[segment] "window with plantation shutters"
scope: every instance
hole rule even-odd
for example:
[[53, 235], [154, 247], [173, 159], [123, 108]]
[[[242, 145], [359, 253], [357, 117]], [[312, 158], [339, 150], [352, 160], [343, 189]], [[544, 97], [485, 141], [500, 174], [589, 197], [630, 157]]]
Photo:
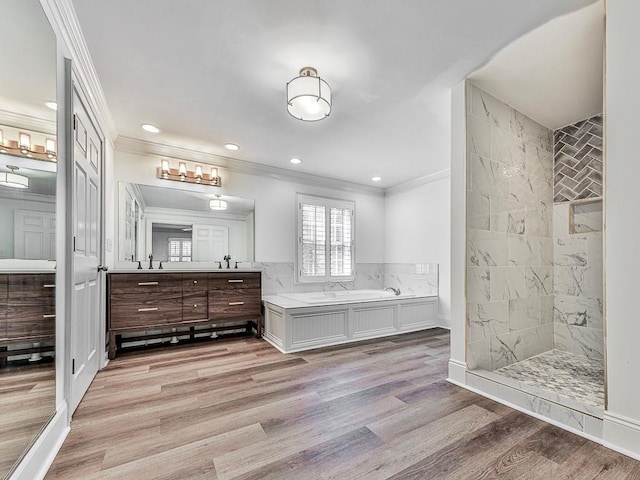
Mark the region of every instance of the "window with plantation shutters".
[[173, 239], [169, 239], [169, 262], [190, 262], [192, 259], [192, 243], [191, 239], [171, 238]]
[[353, 280], [354, 244], [353, 240], [354, 210], [354, 203], [350, 202], [306, 195], [298, 195], [298, 250], [296, 260], [297, 281], [302, 282], [343, 281]]

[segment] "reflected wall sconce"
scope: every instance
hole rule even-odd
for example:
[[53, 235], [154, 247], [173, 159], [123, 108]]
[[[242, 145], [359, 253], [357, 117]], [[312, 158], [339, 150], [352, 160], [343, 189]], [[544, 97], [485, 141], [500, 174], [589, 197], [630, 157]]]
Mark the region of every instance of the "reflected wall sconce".
[[215, 199], [210, 200], [209, 205], [210, 209], [215, 210], [227, 210], [228, 205], [226, 200], [222, 200], [221, 195], [217, 194]]
[[161, 164], [157, 171], [157, 175], [159, 179], [178, 181], [188, 183], [221, 187], [221, 180], [218, 175], [218, 167], [211, 167], [210, 173], [205, 173], [205, 167], [199, 164], [195, 165], [194, 170], [189, 170], [186, 162], [180, 161], [177, 168], [172, 168], [168, 160], [162, 158]]
[[287, 93], [287, 108], [289, 113], [294, 117], [300, 120], [312, 122], [324, 119], [330, 114], [332, 105], [331, 90], [327, 82], [323, 80], [319, 77], [316, 69], [312, 67], [305, 67], [300, 70], [299, 75], [287, 83], [286, 89]]
[[10, 128], [6, 128], [0, 131], [0, 153], [16, 156], [48, 161], [57, 161], [56, 139], [48, 138], [44, 137], [44, 145], [35, 144], [31, 138], [44, 135], [36, 132], [15, 131]]
[[11, 165], [6, 166], [11, 172], [0, 172], [0, 186], [22, 189], [28, 188], [29, 184], [29, 178], [23, 175], [15, 173], [19, 168], [15, 166]]

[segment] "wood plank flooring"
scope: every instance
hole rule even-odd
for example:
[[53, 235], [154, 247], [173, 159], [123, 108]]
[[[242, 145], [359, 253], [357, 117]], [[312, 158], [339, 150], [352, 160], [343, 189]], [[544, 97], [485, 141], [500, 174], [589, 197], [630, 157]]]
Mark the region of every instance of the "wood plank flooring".
[[55, 366], [52, 360], [39, 363], [5, 367], [0, 370], [0, 474], [3, 478], [55, 412]]
[[97, 376], [74, 416], [71, 432], [46, 479], [188, 480], [273, 479], [281, 480], [420, 479], [621, 479], [640, 479], [639, 462], [446, 382], [449, 336], [446, 330], [438, 329], [283, 356], [265, 342], [251, 337], [122, 354]]

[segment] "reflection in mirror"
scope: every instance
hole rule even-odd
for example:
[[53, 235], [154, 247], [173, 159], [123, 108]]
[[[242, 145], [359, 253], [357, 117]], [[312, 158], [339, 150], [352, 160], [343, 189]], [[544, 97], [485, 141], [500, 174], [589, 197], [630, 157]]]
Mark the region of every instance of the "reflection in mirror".
[[56, 100], [56, 39], [38, 0], [5, 0], [0, 18], [0, 37], [7, 48], [3, 49], [3, 72], [0, 78], [0, 404], [0, 478], [7, 476], [55, 412], [55, 371], [54, 367], [56, 226], [55, 219], [56, 195], [56, 111], [45, 104]]
[[119, 223], [119, 260], [124, 261], [140, 261], [144, 268], [148, 268], [149, 255], [153, 255], [154, 265], [161, 260], [165, 268], [177, 267], [182, 262], [220, 262], [229, 254], [234, 262], [252, 262], [254, 258], [254, 200], [224, 195], [207, 194], [189, 190], [182, 190], [120, 182], [119, 187], [120, 204]]

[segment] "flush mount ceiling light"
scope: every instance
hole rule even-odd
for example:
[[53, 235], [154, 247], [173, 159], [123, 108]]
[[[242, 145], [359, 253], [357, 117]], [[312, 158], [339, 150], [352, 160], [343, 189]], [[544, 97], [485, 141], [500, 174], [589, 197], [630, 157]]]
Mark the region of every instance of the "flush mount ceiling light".
[[160, 129], [154, 125], [150, 124], [141, 124], [141, 128], [146, 131], [152, 133], [160, 133]]
[[209, 205], [210, 209], [215, 210], [226, 210], [228, 205], [227, 206], [227, 201], [220, 199], [221, 195], [217, 194], [216, 194], [214, 199], [210, 200]]
[[305, 67], [300, 70], [300, 75], [287, 83], [287, 104], [288, 112], [294, 117], [301, 120], [310, 122], [320, 120], [325, 118], [330, 114], [331, 108], [331, 90], [327, 82], [323, 80], [319, 77], [316, 69], [312, 67]]
[[224, 144], [225, 148], [231, 151], [235, 151], [239, 150], [240, 147], [237, 144], [229, 143]]
[[28, 188], [29, 184], [29, 180], [26, 176], [14, 173], [20, 168], [11, 165], [7, 165], [7, 168], [12, 172], [0, 172], [0, 186], [15, 188], [24, 189]]

